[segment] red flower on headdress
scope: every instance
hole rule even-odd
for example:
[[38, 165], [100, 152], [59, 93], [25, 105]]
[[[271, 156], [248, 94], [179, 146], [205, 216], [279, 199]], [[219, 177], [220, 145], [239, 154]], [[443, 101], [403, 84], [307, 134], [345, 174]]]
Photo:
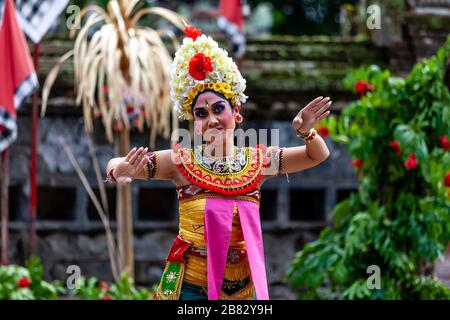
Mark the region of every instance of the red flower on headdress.
[[202, 53], [197, 53], [190, 59], [189, 64], [189, 74], [194, 78], [198, 80], [203, 80], [206, 78], [206, 74], [213, 71], [211, 60], [212, 59], [208, 57]]
[[442, 148], [447, 151], [450, 150], [450, 142], [447, 137], [447, 135], [446, 137], [445, 135], [440, 137], [440, 143]]
[[418, 164], [418, 160], [416, 159], [415, 154], [411, 154], [407, 157], [409, 158], [404, 162], [404, 165], [408, 170], [417, 168]]
[[360, 80], [356, 82], [354, 86], [354, 89], [356, 93], [362, 95], [360, 96], [365, 96], [368, 91], [371, 91], [375, 88], [367, 82], [363, 80]]
[[193, 26], [192, 25], [188, 25], [184, 28], [185, 36], [186, 37], [192, 38], [195, 41], [197, 37], [199, 37], [201, 34], [201, 29], [197, 29]]

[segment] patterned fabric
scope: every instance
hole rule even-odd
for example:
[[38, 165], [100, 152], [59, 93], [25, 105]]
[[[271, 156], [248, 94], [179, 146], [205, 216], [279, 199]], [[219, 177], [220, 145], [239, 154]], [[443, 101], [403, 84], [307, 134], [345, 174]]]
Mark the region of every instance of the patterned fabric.
[[[177, 188], [179, 204], [179, 237], [193, 244], [187, 251], [182, 250], [185, 262], [168, 261], [161, 282], [159, 299], [178, 299], [181, 291], [183, 299], [191, 296], [185, 287], [190, 285], [195, 287], [195, 298], [207, 294], [208, 299], [238, 300], [268, 299], [268, 294], [259, 211], [260, 192], [259, 185], [261, 176], [273, 167], [277, 173], [281, 167], [282, 148], [258, 146], [254, 148], [235, 148], [233, 155], [225, 158], [205, 157], [201, 149], [177, 149], [177, 164], [180, 170], [192, 184]], [[232, 192], [236, 190], [243, 190], [239, 193]]]
[[144, 170], [146, 179], [150, 179], [154, 178], [157, 173], [159, 163], [158, 154], [157, 152], [153, 151], [149, 151], [147, 154], [149, 160], [145, 166], [144, 165]]
[[0, 64], [1, 68], [0, 77], [0, 152], [6, 149], [15, 140], [17, 135], [16, 116], [16, 110], [24, 101], [38, 86], [38, 82], [25, 38], [16, 19], [16, 11], [12, 0], [7, 0], [5, 8], [3, 20], [0, 30]]
[[263, 161], [264, 171], [264, 175], [275, 175], [279, 174], [282, 168], [282, 161], [283, 151], [284, 149], [276, 146], [273, 146], [269, 147], [264, 155], [265, 156]]
[[179, 298], [180, 291], [183, 280], [185, 267], [185, 252], [192, 246], [192, 242], [184, 239], [179, 236], [177, 236], [174, 241], [167, 257], [164, 271], [161, 280], [154, 298], [157, 300], [175, 300]]
[[190, 149], [186, 149], [182, 148], [178, 149], [179, 162], [177, 164], [181, 173], [193, 184], [201, 188], [209, 190], [222, 195], [241, 195], [257, 189], [258, 185], [261, 180], [262, 166], [262, 162], [261, 149], [248, 147], [244, 148], [235, 148], [234, 156], [220, 159], [206, 156], [202, 151], [201, 146], [194, 150]]
[[[206, 248], [206, 243], [204, 237], [204, 214], [206, 199], [196, 199], [198, 200], [180, 202], [179, 207], [179, 234], [182, 238], [191, 242], [195, 248]], [[233, 248], [245, 248], [245, 244], [238, 212], [237, 207], [234, 207], [234, 215], [231, 224], [232, 228], [229, 245]]]
[[245, 35], [243, 29], [244, 23], [243, 10], [243, 6], [245, 1], [239, 0], [220, 0], [220, 15], [218, 21], [218, 26], [222, 31], [226, 33], [232, 45], [234, 54], [236, 58], [242, 58], [245, 52], [246, 40]]
[[38, 43], [47, 32], [56, 22], [58, 17], [68, 4], [69, 0], [17, 0], [16, 3], [17, 10], [21, 25], [23, 30], [34, 43]]
[[[177, 198], [180, 202], [184, 201], [188, 201], [198, 199], [202, 199], [210, 197], [222, 197], [222, 195], [215, 193], [210, 190], [198, 187], [198, 186], [192, 184], [176, 188]], [[231, 197], [238, 199], [252, 201], [259, 204], [261, 197], [261, 192], [258, 188], [254, 190], [242, 195], [236, 195]]]
[[[207, 245], [207, 272], [208, 300], [215, 300], [221, 299], [224, 280], [223, 276], [227, 266], [227, 255], [229, 246], [231, 241], [233, 213], [237, 208], [248, 257], [248, 265], [251, 271], [252, 287], [253, 285], [258, 300], [269, 300], [263, 243], [259, 210], [259, 205], [249, 201], [231, 199], [227, 197], [222, 198], [207, 198], [205, 201], [205, 241]], [[242, 281], [243, 273], [237, 273]]]
[[203, 287], [185, 282], [183, 282], [181, 289], [180, 298], [178, 299], [183, 300], [208, 300], [206, 291]]
[[[166, 260], [167, 261], [159, 287], [156, 299], [181, 299], [179, 295], [183, 290], [180, 283], [186, 283], [204, 288], [205, 295], [207, 292], [207, 252], [206, 243], [204, 237], [204, 214], [206, 199], [199, 199], [197, 200], [181, 202], [179, 206], [179, 234], [176, 238], [173, 244]], [[232, 299], [253, 299], [255, 294], [254, 288], [251, 280], [251, 270], [249, 264], [241, 225], [237, 205], [234, 209], [232, 224], [232, 229], [229, 242], [229, 248], [227, 258], [227, 265], [223, 277], [221, 299], [225, 300]]]

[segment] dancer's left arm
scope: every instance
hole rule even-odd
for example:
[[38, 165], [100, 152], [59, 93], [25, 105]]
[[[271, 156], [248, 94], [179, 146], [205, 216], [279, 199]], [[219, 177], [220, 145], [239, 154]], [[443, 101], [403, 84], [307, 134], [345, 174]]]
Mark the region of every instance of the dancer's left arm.
[[[281, 160], [280, 173], [292, 173], [313, 167], [327, 159], [330, 153], [326, 144], [320, 135], [316, 134], [314, 138], [303, 146], [283, 148], [283, 155]], [[314, 126], [321, 120], [328, 116], [330, 112], [328, 109], [332, 103], [329, 98], [318, 97], [312, 101], [305, 107], [301, 110], [293, 120], [292, 125], [296, 132], [302, 135], [307, 135]]]

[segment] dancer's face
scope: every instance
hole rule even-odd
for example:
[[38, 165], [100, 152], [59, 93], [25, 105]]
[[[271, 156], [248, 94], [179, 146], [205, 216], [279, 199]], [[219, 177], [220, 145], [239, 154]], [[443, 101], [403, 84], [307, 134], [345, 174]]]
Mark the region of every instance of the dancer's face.
[[235, 120], [235, 108], [232, 108], [228, 101], [213, 92], [208, 91], [200, 94], [197, 98], [196, 102], [193, 108], [194, 122], [194, 126], [197, 134], [201, 134], [206, 142], [219, 145], [225, 143], [227, 139], [233, 139], [233, 136], [236, 125]]

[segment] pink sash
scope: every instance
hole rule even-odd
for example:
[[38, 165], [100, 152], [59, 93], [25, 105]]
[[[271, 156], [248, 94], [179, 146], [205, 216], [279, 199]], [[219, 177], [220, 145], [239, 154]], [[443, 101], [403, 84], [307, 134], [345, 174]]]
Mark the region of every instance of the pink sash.
[[233, 213], [235, 202], [237, 205], [247, 251], [253, 284], [255, 288], [256, 296], [258, 300], [269, 300], [266, 274], [263, 243], [260, 220], [259, 207], [256, 203], [248, 201], [222, 198], [207, 198], [205, 209], [205, 227], [204, 237], [207, 244], [207, 266], [208, 296], [208, 300], [219, 300], [223, 281], [231, 233]]

